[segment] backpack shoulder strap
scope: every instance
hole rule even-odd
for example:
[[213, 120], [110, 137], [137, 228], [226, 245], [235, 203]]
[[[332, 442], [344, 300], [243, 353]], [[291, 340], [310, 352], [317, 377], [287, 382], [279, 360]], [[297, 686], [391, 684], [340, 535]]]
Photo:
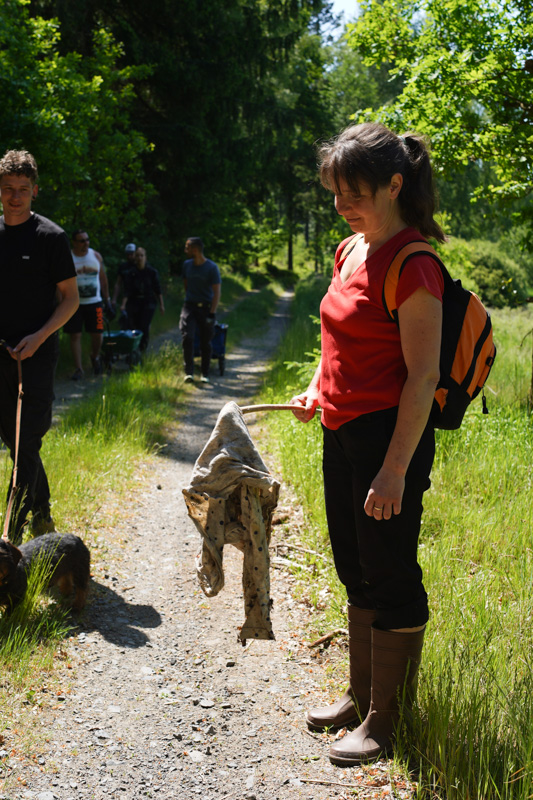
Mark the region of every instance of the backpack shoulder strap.
[[385, 310], [391, 321], [398, 323], [398, 313], [396, 305], [396, 291], [400, 275], [407, 261], [414, 256], [423, 254], [431, 256], [439, 265], [443, 273], [444, 279], [446, 280], [448, 273], [443, 263], [432, 246], [426, 242], [421, 240], [411, 242], [403, 246], [395, 255], [387, 271], [384, 282], [382, 295], [383, 305]]
[[351, 237], [350, 237], [341, 254], [339, 261], [345, 259], [355, 247], [360, 239], [363, 238], [363, 234], [355, 234]]

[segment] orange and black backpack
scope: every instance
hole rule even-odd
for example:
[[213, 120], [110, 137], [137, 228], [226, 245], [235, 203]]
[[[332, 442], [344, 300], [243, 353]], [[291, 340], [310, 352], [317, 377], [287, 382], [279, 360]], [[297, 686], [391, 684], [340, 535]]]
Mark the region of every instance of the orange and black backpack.
[[[400, 249], [393, 258], [386, 275], [383, 288], [383, 305], [390, 319], [398, 325], [398, 315], [396, 305], [396, 289], [401, 272], [409, 259], [417, 255], [430, 255], [439, 265], [444, 279], [442, 338], [440, 358], [440, 377], [431, 414], [431, 420], [436, 428], [447, 429], [456, 429], [460, 427], [466, 410], [471, 401], [482, 391], [496, 356], [490, 315], [476, 295], [462, 287], [461, 281], [452, 279], [445, 266], [433, 248], [426, 241], [412, 241]], [[483, 413], [488, 413], [485, 396], [483, 391]]]

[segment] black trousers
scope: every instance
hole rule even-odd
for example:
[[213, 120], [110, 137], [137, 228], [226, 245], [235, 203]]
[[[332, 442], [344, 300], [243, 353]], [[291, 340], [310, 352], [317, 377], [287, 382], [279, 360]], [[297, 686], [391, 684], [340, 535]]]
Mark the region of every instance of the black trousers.
[[425, 429], [407, 472], [401, 513], [388, 520], [377, 520], [365, 514], [364, 505], [371, 483], [381, 468], [396, 423], [397, 407], [361, 416], [343, 425], [336, 431], [323, 428], [324, 439], [323, 466], [327, 520], [336, 569], [340, 580], [346, 587], [349, 602], [361, 608], [377, 610], [377, 625], [385, 630], [423, 625], [429, 619], [427, 597], [422, 580], [422, 571], [416, 559], [422, 512], [422, 496], [430, 485], [430, 474], [435, 452], [434, 431], [430, 423]]
[[200, 343], [201, 369], [202, 375], [208, 376], [212, 350], [211, 342], [214, 332], [214, 325], [212, 320], [208, 319], [210, 304], [197, 304], [186, 302], [182, 309], [179, 326], [182, 337], [182, 343], [185, 373], [191, 376], [194, 372], [194, 347], [196, 330], [198, 330]]
[[[10, 539], [14, 544], [22, 539], [22, 529], [30, 511], [46, 517], [50, 514], [50, 489], [40, 455], [42, 439], [51, 426], [54, 376], [59, 352], [57, 335], [52, 335], [36, 352], [33, 357], [22, 361], [22, 377], [23, 391], [20, 438], [19, 443], [17, 489], [16, 501], [10, 525]], [[18, 377], [17, 362], [4, 349], [0, 349], [0, 437], [9, 450], [13, 461], [15, 453], [16, 411], [18, 392]], [[8, 499], [12, 483], [12, 477], [8, 491]]]
[[128, 300], [126, 307], [128, 319], [128, 323], [131, 328], [142, 331], [143, 335], [140, 344], [140, 350], [145, 351], [149, 342], [150, 326], [155, 312], [156, 306], [151, 303], [147, 303], [141, 300]]

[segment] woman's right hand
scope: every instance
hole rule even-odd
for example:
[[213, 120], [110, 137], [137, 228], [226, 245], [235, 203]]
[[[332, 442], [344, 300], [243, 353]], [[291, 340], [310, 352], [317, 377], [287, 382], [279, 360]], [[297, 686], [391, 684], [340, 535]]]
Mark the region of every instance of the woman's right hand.
[[311, 386], [305, 391], [305, 392], [292, 398], [289, 402], [289, 404], [295, 407], [293, 412], [297, 419], [305, 423], [309, 422], [314, 417], [318, 403], [318, 390]]

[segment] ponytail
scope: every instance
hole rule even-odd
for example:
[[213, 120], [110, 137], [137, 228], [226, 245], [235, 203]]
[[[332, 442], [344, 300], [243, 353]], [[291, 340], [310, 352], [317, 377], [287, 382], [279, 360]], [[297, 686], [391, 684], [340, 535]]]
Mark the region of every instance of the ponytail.
[[435, 194], [433, 176], [428, 149], [424, 140], [420, 135], [410, 133], [399, 137], [405, 148], [407, 157], [404, 174], [404, 182], [398, 198], [402, 218], [407, 224], [416, 228], [423, 236], [433, 238], [440, 242], [444, 242], [446, 238], [441, 228], [434, 219], [435, 207]]

